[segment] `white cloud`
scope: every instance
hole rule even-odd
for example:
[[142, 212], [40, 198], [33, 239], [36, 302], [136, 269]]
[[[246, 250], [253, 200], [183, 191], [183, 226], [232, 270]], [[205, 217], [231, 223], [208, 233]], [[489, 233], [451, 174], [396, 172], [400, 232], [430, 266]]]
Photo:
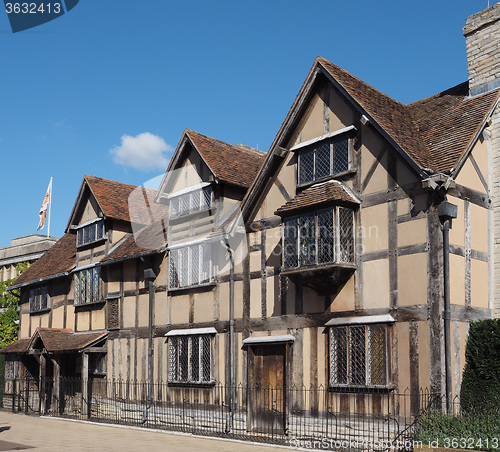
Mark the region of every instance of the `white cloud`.
[[164, 155], [174, 149], [169, 145], [159, 136], [146, 132], [135, 136], [123, 135], [121, 138], [121, 145], [115, 147], [110, 150], [113, 160], [116, 164], [142, 170], [149, 170], [158, 169], [165, 170], [168, 164], [168, 158]]

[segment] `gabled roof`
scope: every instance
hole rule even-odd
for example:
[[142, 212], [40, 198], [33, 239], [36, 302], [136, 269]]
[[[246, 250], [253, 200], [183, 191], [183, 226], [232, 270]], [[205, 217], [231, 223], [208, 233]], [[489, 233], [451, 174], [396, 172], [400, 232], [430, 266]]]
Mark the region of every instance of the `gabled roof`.
[[167, 245], [166, 234], [166, 228], [165, 223], [160, 220], [142, 229], [134, 234], [129, 234], [106, 256], [100, 262], [101, 265], [106, 265], [120, 261], [137, 258], [145, 255], [158, 253], [164, 251]]
[[28, 350], [29, 345], [31, 341], [31, 339], [21, 339], [5, 347], [0, 350], [0, 353], [9, 354], [19, 354], [26, 353]]
[[499, 89], [482, 95], [469, 98], [468, 94], [469, 90], [467, 81], [446, 91], [408, 105], [407, 107], [414, 119], [420, 133], [422, 140], [430, 151], [429, 159], [421, 159], [421, 165], [432, 169], [436, 172], [448, 172], [460, 166], [460, 162], [477, 137], [499, 97]]
[[[81, 214], [82, 203], [86, 195], [90, 192], [95, 199], [104, 217], [104, 218], [130, 222], [131, 211], [133, 215], [133, 221], [137, 222], [141, 219], [148, 223], [151, 213], [148, 208], [156, 209], [153, 205], [147, 207], [143, 202], [144, 198], [153, 200], [156, 195], [156, 191], [133, 185], [118, 182], [93, 176], [85, 175], [81, 185], [77, 199], [71, 213], [66, 232], [69, 231], [71, 225], [77, 222], [79, 214]], [[130, 197], [135, 190], [139, 190], [143, 192], [145, 196], [136, 196]]]
[[352, 192], [346, 185], [339, 181], [333, 180], [327, 182], [314, 185], [302, 191], [295, 197], [276, 210], [275, 215], [284, 216], [314, 207], [319, 208], [326, 205], [334, 203], [341, 204], [345, 204], [355, 206], [360, 204], [360, 200]]
[[242, 208], [245, 218], [251, 216], [272, 175], [280, 167], [280, 159], [286, 146], [311, 99], [320, 85], [319, 80], [328, 80], [360, 114], [365, 116], [373, 127], [380, 132], [422, 180], [434, 172], [446, 172], [457, 171], [467, 155], [499, 100], [500, 89], [472, 98], [468, 97], [468, 84], [466, 83], [426, 99], [406, 105], [395, 100], [339, 67], [321, 57], [317, 57], [272, 145], [261, 170], [245, 197]]
[[37, 339], [41, 340], [48, 353], [61, 352], [78, 351], [90, 346], [103, 339], [108, 335], [107, 331], [84, 333], [76, 333], [69, 329], [47, 328], [37, 328], [30, 341], [29, 348], [33, 348]]
[[265, 153], [229, 144], [191, 130], [186, 130], [186, 134], [213, 174], [221, 181], [246, 188], [250, 186], [258, 172], [265, 158]]
[[76, 234], [65, 234], [21, 275], [10, 288], [10, 290], [30, 284], [33, 284], [67, 274], [75, 267], [76, 249]]
[[257, 175], [265, 159], [265, 153], [242, 145], [232, 145], [191, 130], [185, 129], [168, 167], [159, 189], [159, 193], [165, 192], [168, 182], [170, 176], [183, 160], [191, 147], [196, 150], [215, 178], [222, 182], [246, 189], [248, 189]]

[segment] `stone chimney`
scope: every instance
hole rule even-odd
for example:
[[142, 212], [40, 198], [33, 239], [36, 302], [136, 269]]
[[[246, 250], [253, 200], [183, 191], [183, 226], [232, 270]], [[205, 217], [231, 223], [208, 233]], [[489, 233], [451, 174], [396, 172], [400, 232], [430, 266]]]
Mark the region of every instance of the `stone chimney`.
[[469, 88], [471, 97], [500, 87], [500, 2], [494, 5], [467, 18], [463, 33], [466, 38], [466, 40], [469, 80]]

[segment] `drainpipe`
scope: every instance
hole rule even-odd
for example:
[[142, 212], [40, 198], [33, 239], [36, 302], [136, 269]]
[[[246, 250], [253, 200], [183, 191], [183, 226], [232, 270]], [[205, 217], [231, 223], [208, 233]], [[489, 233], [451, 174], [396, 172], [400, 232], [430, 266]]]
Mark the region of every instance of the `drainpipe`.
[[148, 379], [147, 398], [146, 405], [141, 423], [145, 423], [147, 421], [148, 413], [153, 403], [153, 357], [154, 353], [153, 342], [153, 314], [154, 292], [154, 282], [156, 275], [152, 268], [146, 268], [144, 271], [144, 279], [148, 282], [149, 294], [149, 310], [148, 333]]
[[229, 336], [230, 334], [229, 343], [230, 367], [230, 379], [229, 402], [230, 414], [226, 424], [226, 431], [230, 432], [232, 428], [234, 414], [235, 388], [234, 350], [234, 252], [229, 243], [227, 236], [225, 236], [223, 242], [229, 254], [230, 259], [229, 302]]
[[451, 320], [450, 297], [450, 282], [449, 249], [449, 231], [451, 227], [451, 220], [457, 217], [457, 206], [443, 200], [438, 207], [438, 216], [442, 224], [443, 240], [443, 262], [444, 284], [444, 306], [443, 317], [444, 323], [445, 357], [446, 389], [446, 405], [448, 414], [452, 414], [452, 379], [451, 356]]

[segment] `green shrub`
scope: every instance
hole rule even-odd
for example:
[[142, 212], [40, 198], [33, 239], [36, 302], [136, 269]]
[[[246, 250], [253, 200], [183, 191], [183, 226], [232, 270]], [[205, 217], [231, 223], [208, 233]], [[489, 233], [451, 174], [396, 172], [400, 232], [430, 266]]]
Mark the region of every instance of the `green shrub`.
[[429, 413], [422, 418], [416, 435], [416, 439], [426, 445], [469, 449], [498, 451], [500, 447], [500, 409], [498, 409], [488, 412], [482, 411], [478, 413], [473, 411], [458, 416], [454, 416], [445, 414], [440, 411], [433, 411]]
[[464, 369], [460, 395], [462, 410], [467, 411], [477, 411], [495, 409], [500, 405], [500, 319], [490, 319], [471, 323], [466, 349], [466, 364]]

